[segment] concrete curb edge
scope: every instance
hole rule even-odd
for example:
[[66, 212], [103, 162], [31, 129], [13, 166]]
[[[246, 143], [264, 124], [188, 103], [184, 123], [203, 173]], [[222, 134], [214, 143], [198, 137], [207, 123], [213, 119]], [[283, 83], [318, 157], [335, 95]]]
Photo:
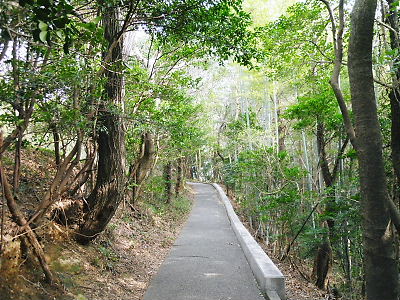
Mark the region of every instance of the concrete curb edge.
[[266, 295], [268, 299], [286, 299], [284, 276], [281, 272], [254, 239], [247, 229], [244, 226], [236, 214], [229, 199], [221, 187], [215, 183], [210, 184], [217, 190], [220, 198], [224, 204], [233, 229], [242, 248], [254, 275], [259, 285], [262, 292]]

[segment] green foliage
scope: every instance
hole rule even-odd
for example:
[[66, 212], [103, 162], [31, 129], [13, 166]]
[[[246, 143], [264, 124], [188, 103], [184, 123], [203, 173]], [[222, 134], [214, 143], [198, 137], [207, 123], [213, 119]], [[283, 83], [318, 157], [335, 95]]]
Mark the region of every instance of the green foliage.
[[227, 125], [227, 130], [226, 135], [231, 138], [232, 138], [239, 133], [245, 130], [246, 129], [251, 129], [260, 130], [264, 129], [258, 124], [257, 116], [254, 112], [250, 112], [248, 113], [240, 113], [238, 119], [239, 120], [229, 122]]
[[[12, 39], [8, 34], [10, 31], [5, 28], [9, 28], [22, 31], [27, 35], [31, 36], [34, 42], [43, 43], [44, 49], [49, 45], [62, 49], [65, 53], [69, 53], [74, 41], [81, 40], [95, 40], [97, 37], [97, 42], [101, 42], [102, 38], [102, 33], [98, 26], [99, 18], [93, 18], [93, 20], [88, 22], [83, 20], [74, 5], [78, 3], [65, 0], [50, 1], [52, 0], [20, 0], [17, 4], [10, 1], [6, 1], [2, 8], [2, 14], [0, 14], [0, 18], [2, 26], [0, 28], [4, 39]], [[18, 17], [21, 18], [24, 17], [24, 22], [16, 23]], [[88, 36], [84, 31], [90, 31], [91, 36]]]
[[[155, 133], [159, 137], [160, 143], [160, 147], [164, 148], [165, 156], [176, 155], [188, 155], [196, 151], [205, 143], [204, 138], [205, 133], [201, 125], [202, 121], [200, 117], [202, 111], [202, 107], [194, 102], [193, 98], [189, 96], [189, 89], [196, 87], [197, 81], [180, 71], [171, 72], [167, 74], [164, 73], [156, 74], [164, 80], [152, 82], [148, 80], [149, 76], [146, 70], [133, 61], [132, 68], [129, 72], [128, 78], [126, 107], [131, 120], [128, 132], [127, 140], [128, 144], [128, 151], [135, 149], [135, 145], [139, 144], [141, 134], [146, 131]], [[132, 153], [131, 157], [135, 158], [135, 153]]]
[[[333, 52], [326, 43], [327, 35], [325, 28], [326, 24], [323, 4], [319, 1], [306, 1], [297, 3], [287, 9], [287, 13], [283, 15], [277, 20], [257, 29], [259, 39], [262, 46], [260, 50], [264, 52], [264, 60], [265, 70], [269, 77], [276, 79], [286, 77], [293, 77], [293, 72], [304, 75], [309, 74], [309, 70], [311, 66], [310, 60], [316, 61], [330, 59], [333, 57]], [[305, 80], [303, 76], [298, 79]]]
[[180, 195], [174, 198], [171, 204], [166, 203], [164, 196], [165, 180], [163, 176], [152, 176], [148, 181], [144, 187], [143, 197], [144, 205], [151, 209], [153, 214], [166, 216], [175, 220], [177, 220], [187, 215], [191, 208], [192, 203], [190, 199], [188, 199], [186, 195]]
[[108, 247], [106, 247], [101, 245], [98, 247], [98, 251], [102, 254], [104, 258], [112, 262], [118, 262], [120, 258], [119, 257], [112, 248]]
[[[240, 63], [247, 65], [251, 64], [251, 60], [258, 54], [254, 51], [254, 35], [247, 30], [251, 22], [249, 14], [245, 13], [242, 9], [242, 0], [222, 0], [214, 1], [194, 0], [188, 1], [174, 0], [172, 1], [144, 1], [145, 9], [150, 12], [150, 16], [155, 17], [149, 27], [150, 32], [156, 34], [159, 40], [163, 43], [167, 41], [168, 43], [185, 41], [190, 47], [194, 47], [200, 52], [204, 51], [209, 54], [218, 58], [222, 61], [226, 60], [231, 57]], [[160, 14], [166, 18], [159, 18]]]
[[261, 148], [256, 150], [248, 150], [240, 153], [237, 161], [231, 164], [226, 165], [224, 173], [224, 180], [225, 184], [234, 190], [239, 197], [242, 207], [246, 213], [251, 216], [255, 216], [265, 221], [272, 221], [271, 216], [276, 215], [279, 211], [280, 218], [273, 220], [283, 224], [289, 221], [293, 221], [297, 202], [301, 197], [298, 189], [294, 182], [304, 176], [304, 171], [298, 167], [289, 165], [291, 158], [284, 154], [275, 157], [273, 149], [269, 148]]
[[324, 122], [326, 129], [333, 131], [336, 131], [342, 127], [343, 119], [338, 107], [336, 99], [331, 88], [327, 83], [316, 85], [315, 89], [305, 96], [298, 97], [298, 103], [288, 107], [284, 114], [284, 117], [291, 120], [296, 120], [294, 128], [298, 129], [313, 128], [316, 124], [318, 120]]

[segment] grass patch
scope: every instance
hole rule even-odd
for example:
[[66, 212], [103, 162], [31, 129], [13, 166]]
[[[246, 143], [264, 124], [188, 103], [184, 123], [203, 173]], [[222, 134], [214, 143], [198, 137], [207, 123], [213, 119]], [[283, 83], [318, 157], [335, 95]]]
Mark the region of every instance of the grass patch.
[[176, 220], [181, 218], [187, 215], [190, 211], [192, 206], [192, 202], [187, 196], [183, 195], [184, 196], [179, 196], [175, 198], [169, 203], [154, 200], [143, 203], [146, 206], [151, 210], [153, 214], [164, 218]]
[[180, 196], [176, 198], [175, 198], [171, 205], [169, 206], [169, 210], [174, 219], [184, 216], [190, 212], [192, 206], [192, 202], [188, 197], [184, 196]]

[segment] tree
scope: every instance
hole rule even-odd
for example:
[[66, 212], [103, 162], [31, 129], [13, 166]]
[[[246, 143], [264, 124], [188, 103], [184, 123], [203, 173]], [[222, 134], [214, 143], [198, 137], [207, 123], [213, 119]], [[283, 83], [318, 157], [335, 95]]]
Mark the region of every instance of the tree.
[[[322, 214], [323, 227], [327, 228], [327, 232], [318, 247], [315, 260], [314, 269], [316, 277], [316, 286], [321, 289], [324, 289], [326, 285], [326, 279], [331, 266], [333, 257], [332, 244], [335, 239], [335, 219], [337, 215], [336, 203], [336, 185], [339, 174], [339, 166], [348, 142], [347, 138], [342, 141], [343, 121], [338, 109], [332, 90], [323, 83], [316, 86], [317, 94], [312, 94], [307, 96], [299, 97], [299, 103], [289, 106], [286, 113], [288, 118], [297, 120], [296, 129], [303, 129], [310, 126], [316, 134], [317, 149], [322, 177], [325, 187], [326, 198], [324, 211]], [[335, 141], [341, 145], [336, 153], [332, 164], [327, 151], [330, 142]], [[331, 163], [334, 167], [330, 167]]]
[[96, 184], [88, 199], [88, 212], [85, 217], [85, 222], [80, 228], [77, 238], [82, 243], [86, 243], [93, 239], [103, 230], [113, 216], [124, 196], [125, 180], [125, 135], [124, 122], [122, 116], [124, 109], [124, 95], [123, 58], [122, 53], [124, 45], [123, 33], [124, 29], [120, 24], [119, 20], [120, 16], [120, 8], [113, 6], [107, 8], [103, 6], [102, 17], [103, 15], [104, 37], [108, 44], [105, 52], [103, 55], [103, 63], [106, 65], [103, 73], [106, 79], [104, 91], [100, 106], [99, 122], [100, 126], [97, 136], [99, 159]]
[[[394, 192], [394, 202], [398, 203], [400, 196], [400, 104], [399, 100], [400, 94], [398, 83], [400, 79], [400, 69], [398, 65], [399, 61], [398, 57], [395, 58], [391, 65], [391, 82], [392, 86], [390, 89], [389, 95], [391, 111], [391, 135], [392, 163], [396, 179], [396, 189]], [[389, 34], [390, 40], [390, 51], [396, 53], [400, 47], [400, 40], [398, 35], [399, 31], [398, 12], [395, 1], [391, 0], [387, 0], [388, 10], [384, 8], [386, 24], [390, 26]]]
[[[105, 228], [125, 195], [125, 145], [124, 128], [122, 114], [124, 110], [124, 92], [125, 86], [123, 57], [124, 33], [130, 28], [136, 28], [138, 23], [145, 22], [148, 26], [148, 30], [154, 33], [162, 41], [195, 41], [209, 49], [210, 53], [226, 58], [230, 55], [235, 53], [232, 49], [242, 50], [234, 56], [244, 63], [249, 63], [250, 57], [246, 50], [244, 40], [239, 38], [246, 34], [247, 16], [241, 10], [241, 1], [232, 2], [223, 0], [215, 2], [201, 1], [192, 1], [188, 3], [179, 0], [171, 2], [167, 1], [154, 3], [153, 1], [131, 2], [125, 8], [114, 4], [110, 6], [100, 2], [104, 30], [107, 43], [106, 51], [103, 55], [103, 63], [105, 67], [102, 73], [106, 76], [105, 96], [100, 109], [100, 129], [98, 133], [98, 143], [99, 159], [97, 179], [96, 185], [88, 200], [88, 212], [78, 234], [78, 240], [82, 243], [87, 243]], [[214, 38], [216, 31], [228, 29], [227, 24], [229, 24], [229, 30], [222, 40]], [[123, 25], [118, 21], [124, 19]], [[134, 18], [136, 14], [138, 21]]]
[[372, 47], [374, 18], [377, 4], [375, 0], [356, 0], [352, 12], [351, 34], [350, 38], [348, 66], [353, 110], [355, 118], [355, 129], [358, 160], [360, 169], [360, 187], [363, 204], [363, 225], [366, 285], [366, 295], [368, 300], [375, 300], [379, 299], [392, 300], [398, 299], [399, 294], [397, 262], [394, 255], [392, 226], [390, 221], [389, 202], [382, 150], [382, 137], [377, 115], [377, 110], [372, 69]]

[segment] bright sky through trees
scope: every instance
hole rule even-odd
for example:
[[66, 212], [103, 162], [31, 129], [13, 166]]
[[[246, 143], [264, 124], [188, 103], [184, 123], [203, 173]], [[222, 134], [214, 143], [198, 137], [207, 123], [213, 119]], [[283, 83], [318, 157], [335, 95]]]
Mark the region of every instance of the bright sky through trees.
[[255, 0], [244, 0], [244, 7], [245, 11], [250, 12], [254, 21], [254, 26], [264, 26], [267, 22], [272, 21], [276, 19], [285, 12], [287, 8], [299, 0], [288, 0], [284, 1], [274, 0], [261, 0], [263, 1]]

